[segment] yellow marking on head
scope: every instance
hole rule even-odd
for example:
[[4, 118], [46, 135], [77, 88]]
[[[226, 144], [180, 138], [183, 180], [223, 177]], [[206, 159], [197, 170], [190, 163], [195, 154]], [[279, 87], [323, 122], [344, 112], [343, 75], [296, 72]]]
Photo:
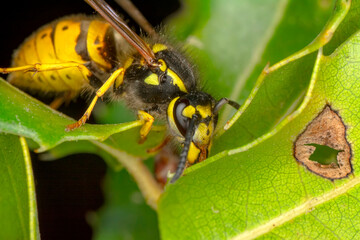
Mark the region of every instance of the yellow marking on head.
[[188, 92], [183, 82], [178, 76], [177, 74], [170, 69], [169, 70], [168, 68], [167, 73], [173, 80], [173, 85], [177, 85], [182, 92], [188, 93]]
[[182, 136], [177, 127], [175, 122], [173, 114], [174, 110], [174, 106], [176, 102], [179, 98], [180, 97], [175, 97], [170, 103], [167, 109], [167, 117], [169, 125], [171, 130], [175, 132], [174, 133], [178, 134], [177, 135], [182, 137]]
[[190, 164], [193, 164], [198, 160], [200, 152], [201, 152], [199, 148], [198, 149], [192, 141], [190, 144], [190, 146], [188, 154], [187, 159]]
[[147, 64], [144, 58], [141, 58], [140, 60], [140, 64], [143, 66]]
[[167, 68], [167, 66], [165, 62], [161, 59], [158, 60], [158, 61], [160, 64], [160, 70], [163, 72], [165, 72]]
[[209, 125], [207, 125], [204, 123], [200, 123], [196, 129], [193, 138], [193, 142], [194, 142], [199, 146], [207, 146], [210, 144], [212, 135], [213, 135], [214, 129], [214, 125], [213, 121], [210, 121]]
[[197, 128], [194, 134], [193, 141], [197, 143], [199, 145], [208, 145], [211, 139], [213, 131], [213, 125], [211, 121], [208, 126], [204, 123], [200, 123]]
[[192, 117], [195, 113], [196, 112], [195, 108], [191, 105], [188, 106], [183, 109], [182, 115], [189, 118], [193, 118]]
[[158, 85], [160, 84], [158, 78], [158, 76], [154, 73], [152, 73], [152, 74], [145, 78], [144, 82], [147, 84], [152, 85]]
[[167, 49], [167, 46], [162, 44], [154, 44], [152, 49], [153, 51], [153, 53], [158, 53], [156, 52], [162, 51]]
[[212, 110], [211, 106], [207, 105], [206, 106], [198, 105], [197, 104], [196, 108], [200, 114], [202, 118], [204, 118], [208, 117], [212, 115]]

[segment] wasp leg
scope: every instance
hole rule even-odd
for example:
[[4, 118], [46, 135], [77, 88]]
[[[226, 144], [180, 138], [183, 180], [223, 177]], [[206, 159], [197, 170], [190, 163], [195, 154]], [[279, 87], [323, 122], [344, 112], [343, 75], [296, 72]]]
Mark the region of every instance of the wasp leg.
[[66, 131], [74, 130], [75, 129], [83, 125], [89, 117], [99, 97], [102, 97], [109, 88], [114, 84], [115, 81], [119, 76], [122, 80], [122, 77], [120, 77], [124, 74], [124, 70], [123, 68], [119, 68], [111, 74], [111, 75], [100, 88], [96, 91], [96, 95], [93, 99], [88, 108], [84, 114], [76, 123], [68, 125], [66, 129]]
[[171, 140], [171, 136], [169, 135], [167, 136], [166, 136], [164, 140], [158, 145], [152, 148], [148, 149], [147, 148], [147, 153], [153, 153], [158, 151], [165, 147], [170, 141]]
[[69, 91], [55, 98], [49, 105], [51, 108], [57, 110], [64, 102], [66, 105], [70, 103], [71, 100], [75, 98], [77, 94], [76, 92]]
[[[86, 78], [91, 75], [91, 72], [82, 63], [70, 62], [65, 62], [61, 63], [48, 63], [46, 64], [42, 63], [38, 63], [21, 66], [16, 67], [4, 68], [0, 68], [0, 73], [6, 74], [14, 72], [32, 72], [36, 73], [38, 72], [53, 71], [60, 70], [68, 68], [78, 68], [80, 71], [84, 76]], [[49, 106], [54, 109], [58, 109], [64, 102], [67, 104], [78, 94], [77, 92], [69, 91], [60, 96], [56, 98], [52, 101]], [[11, 81], [8, 82], [12, 83]]]
[[65, 101], [65, 97], [66, 96], [62, 95], [57, 97], [49, 104], [49, 107], [55, 110], [59, 108]]
[[76, 67], [80, 69], [80, 71], [90, 73], [90, 72], [83, 64], [74, 62], [66, 62], [62, 63], [49, 63], [51, 64], [38, 63], [27, 65], [16, 67], [4, 68], [0, 68], [0, 73], [6, 74], [14, 72], [38, 72], [47, 71], [60, 70], [66, 68]]
[[139, 143], [142, 144], [146, 139], [146, 138], [150, 131], [154, 121], [154, 117], [148, 113], [144, 111], [140, 110], [139, 109], [138, 114], [139, 119], [144, 121], [144, 123], [141, 129], [140, 130], [140, 138]]
[[[88, 77], [92, 75], [92, 74], [88, 68], [82, 63], [74, 62], [63, 62], [59, 63], [37, 63], [26, 65], [15, 67], [4, 68], [0, 68], [0, 73], [6, 74], [16, 72], [32, 72], [34, 73], [33, 77], [36, 73], [41, 72], [47, 72], [56, 71], [69, 68], [76, 68], [80, 71], [84, 78], [84, 79], [88, 79]], [[52, 85], [51, 81], [47, 81], [47, 82], [50, 86], [52, 89], [56, 90], [58, 85], [66, 85], [71, 88], [71, 82], [70, 84], [65, 82], [60, 78], [60, 82], [54, 85]], [[18, 78], [9, 78], [8, 82], [16, 86], [22, 86], [21, 82], [16, 82]], [[39, 83], [37, 84], [41, 84], [43, 83]]]

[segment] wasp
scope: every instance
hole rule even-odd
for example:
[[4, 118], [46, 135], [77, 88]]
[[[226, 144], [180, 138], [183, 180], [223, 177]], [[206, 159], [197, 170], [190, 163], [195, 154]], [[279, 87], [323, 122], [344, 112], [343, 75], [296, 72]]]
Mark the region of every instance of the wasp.
[[175, 182], [182, 174], [186, 166], [205, 160], [208, 156], [220, 109], [226, 104], [239, 108], [237, 103], [226, 98], [222, 98], [218, 101], [200, 89], [196, 70], [181, 51], [171, 46], [163, 38], [151, 39], [141, 37], [131, 30], [115, 11], [104, 0], [84, 0], [103, 18], [80, 15], [66, 17], [55, 21], [42, 27], [27, 38], [14, 54], [11, 68], [0, 68], [0, 73], [9, 73], [7, 81], [21, 89], [42, 92], [52, 92], [59, 96], [58, 100], [53, 102], [53, 107], [59, 106], [63, 102], [75, 98], [80, 92], [87, 90], [95, 92], [95, 96], [81, 118], [76, 122], [66, 127], [66, 131], [73, 130], [82, 126], [89, 117], [98, 99], [103, 97], [105, 93], [109, 95], [114, 99], [122, 99], [130, 109], [137, 110], [139, 118], [143, 119], [144, 123], [140, 130], [140, 140], [144, 141], [150, 130], [155, 118], [166, 121], [169, 129], [169, 135], [178, 140], [183, 145], [178, 166], [170, 182]]

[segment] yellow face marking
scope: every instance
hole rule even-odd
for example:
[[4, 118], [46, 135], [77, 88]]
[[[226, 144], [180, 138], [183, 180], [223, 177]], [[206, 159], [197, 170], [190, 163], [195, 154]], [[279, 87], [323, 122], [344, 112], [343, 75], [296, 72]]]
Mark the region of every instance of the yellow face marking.
[[162, 44], [154, 44], [152, 49], [154, 53], [156, 53], [160, 51], [166, 50], [167, 48], [168, 47]]
[[158, 85], [160, 84], [158, 78], [158, 76], [154, 73], [153, 73], [147, 77], [144, 81], [146, 84], [153, 85]]
[[189, 150], [187, 159], [190, 164], [194, 164], [197, 160], [201, 151], [197, 148], [193, 142], [191, 142]]
[[187, 107], [183, 109], [182, 115], [189, 118], [193, 118], [192, 117], [195, 113], [196, 111], [194, 107], [190, 105], [188, 106]]
[[173, 80], [173, 84], [178, 86], [181, 91], [187, 93], [188, 93], [188, 92], [182, 80], [179, 78], [177, 74], [170, 69], [169, 70], [168, 68], [167, 73]]
[[193, 137], [193, 141], [197, 143], [199, 146], [208, 145], [210, 142], [213, 130], [213, 126], [212, 122], [210, 122], [208, 127], [205, 123], [200, 123], [197, 128], [195, 133]]
[[202, 118], [204, 118], [208, 117], [212, 115], [212, 111], [211, 106], [207, 105], [208, 106], [203, 106], [199, 105], [197, 106], [196, 107], [196, 108], [200, 114]]

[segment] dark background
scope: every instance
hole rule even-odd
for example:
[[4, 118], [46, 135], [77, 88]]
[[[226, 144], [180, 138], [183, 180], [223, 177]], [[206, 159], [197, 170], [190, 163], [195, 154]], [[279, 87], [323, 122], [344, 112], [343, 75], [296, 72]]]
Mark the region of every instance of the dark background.
[[[45, 240], [50, 239], [91, 239], [92, 231], [85, 218], [86, 213], [98, 209], [103, 203], [102, 181], [106, 172], [107, 167], [102, 159], [94, 155], [86, 154], [78, 154], [54, 161], [43, 162], [39, 160], [37, 154], [31, 153], [35, 179], [41, 238]], [[3, 5], [0, 17], [1, 28], [0, 47], [0, 67], [6, 67], [10, 65], [13, 51], [22, 43], [24, 39], [41, 26], [63, 16], [80, 13], [94, 14], [93, 10], [84, 1], [78, 0], [44, 1], [7, 1], [7, 7]], [[150, 22], [153, 26], [157, 26], [164, 18], [179, 8], [179, 0], [159, 0], [155, 1], [141, 0], [134, 0], [133, 2]], [[77, 99], [76, 103], [72, 103], [66, 107], [61, 107], [59, 110], [77, 119], [83, 114], [87, 107], [87, 103], [81, 99]], [[137, 25], [113, 2], [107, 1], [129, 21], [129, 25], [138, 30]], [[92, 117], [88, 122], [93, 122]]]

